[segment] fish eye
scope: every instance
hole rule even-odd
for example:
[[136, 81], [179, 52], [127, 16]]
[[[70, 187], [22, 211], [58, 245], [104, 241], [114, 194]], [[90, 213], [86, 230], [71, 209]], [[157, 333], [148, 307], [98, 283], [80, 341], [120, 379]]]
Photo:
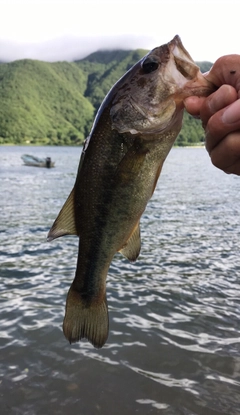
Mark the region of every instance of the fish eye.
[[152, 57], [148, 57], [143, 61], [142, 66], [142, 68], [145, 74], [151, 73], [152, 72], [158, 69], [159, 63], [156, 59], [157, 58]]

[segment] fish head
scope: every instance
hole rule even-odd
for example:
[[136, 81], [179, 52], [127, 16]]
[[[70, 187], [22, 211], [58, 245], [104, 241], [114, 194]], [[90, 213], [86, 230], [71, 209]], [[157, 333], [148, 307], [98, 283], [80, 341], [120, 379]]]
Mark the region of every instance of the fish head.
[[155, 134], [175, 127], [179, 130], [181, 128], [183, 112], [183, 100], [187, 97], [193, 95], [202, 96], [206, 96], [213, 92], [216, 88], [201, 74], [200, 70], [184, 47], [178, 34], [168, 43], [154, 49], [150, 52], [127, 72], [113, 88], [110, 114], [112, 122], [112, 128], [117, 130], [121, 133], [129, 132], [133, 134]]

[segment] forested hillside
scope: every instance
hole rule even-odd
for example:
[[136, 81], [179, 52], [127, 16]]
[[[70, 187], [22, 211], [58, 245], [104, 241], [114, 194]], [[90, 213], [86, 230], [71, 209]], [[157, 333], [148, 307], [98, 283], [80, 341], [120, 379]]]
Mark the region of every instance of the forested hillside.
[[[81, 144], [89, 132], [96, 112], [104, 97], [112, 86], [127, 70], [148, 52], [144, 50], [127, 51], [118, 50], [114, 51], [103, 51], [94, 53], [83, 59], [72, 63], [64, 62], [50, 63], [32, 60], [21, 60], [10, 63], [1, 63], [0, 68], [0, 144], [30, 144], [71, 145]], [[203, 140], [203, 132], [200, 122], [185, 114], [184, 119], [184, 125], [177, 140], [177, 145], [191, 145]], [[210, 68], [211, 63], [202, 61], [199, 65], [203, 72]]]

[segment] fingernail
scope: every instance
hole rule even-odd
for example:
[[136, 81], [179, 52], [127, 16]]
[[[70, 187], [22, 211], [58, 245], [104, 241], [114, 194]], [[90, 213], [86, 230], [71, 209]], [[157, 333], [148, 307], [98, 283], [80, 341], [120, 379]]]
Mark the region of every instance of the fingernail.
[[227, 108], [224, 112], [222, 116], [222, 121], [227, 124], [232, 124], [237, 122], [240, 121], [240, 99], [238, 99]]

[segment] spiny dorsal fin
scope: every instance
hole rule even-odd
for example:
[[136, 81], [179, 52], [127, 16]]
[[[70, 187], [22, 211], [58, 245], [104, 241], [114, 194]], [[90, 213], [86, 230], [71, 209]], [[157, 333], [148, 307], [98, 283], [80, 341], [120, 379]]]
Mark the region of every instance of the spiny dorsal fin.
[[122, 248], [119, 252], [121, 252], [125, 257], [131, 261], [135, 261], [137, 258], [140, 252], [141, 246], [140, 229], [140, 225], [139, 222], [138, 222], [131, 235], [124, 246]]
[[47, 240], [50, 241], [56, 238], [66, 235], [77, 235], [77, 231], [75, 222], [74, 205], [74, 187], [62, 208], [59, 213], [48, 234]]

